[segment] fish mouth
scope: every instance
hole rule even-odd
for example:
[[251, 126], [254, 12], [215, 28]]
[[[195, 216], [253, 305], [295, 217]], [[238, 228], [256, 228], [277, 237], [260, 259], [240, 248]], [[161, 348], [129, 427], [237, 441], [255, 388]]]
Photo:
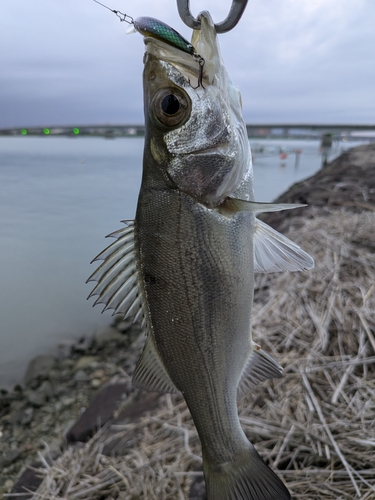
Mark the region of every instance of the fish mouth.
[[174, 66], [185, 78], [193, 87], [198, 78], [200, 68], [197, 56], [204, 58], [203, 73], [203, 85], [213, 85], [219, 69], [222, 64], [221, 56], [214, 24], [209, 12], [203, 10], [198, 17], [201, 23], [201, 29], [193, 31], [192, 35], [191, 42], [196, 51], [195, 55], [187, 53], [160, 40], [152, 37], [145, 37], [144, 42], [146, 46], [146, 53], [151, 54], [157, 58], [166, 62]]

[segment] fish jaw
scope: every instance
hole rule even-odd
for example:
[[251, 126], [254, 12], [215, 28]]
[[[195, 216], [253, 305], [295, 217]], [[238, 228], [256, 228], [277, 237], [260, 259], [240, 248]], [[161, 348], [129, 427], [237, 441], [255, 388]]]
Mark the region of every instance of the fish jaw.
[[[252, 198], [252, 171], [250, 151], [246, 128], [242, 117], [240, 93], [230, 80], [222, 60], [213, 23], [208, 13], [201, 13], [202, 29], [194, 33], [192, 39], [205, 59], [203, 82], [204, 87], [194, 88], [191, 82], [197, 81], [198, 64], [190, 54], [186, 54], [154, 38], [145, 38], [146, 48], [144, 78], [145, 100], [145, 117], [150, 133], [150, 149], [159, 165], [177, 188], [211, 207], [216, 207], [227, 197], [236, 194], [247, 199]], [[179, 123], [170, 125], [159, 121], [161, 103], [164, 95], [162, 90], [180, 93], [186, 104], [186, 112]]]

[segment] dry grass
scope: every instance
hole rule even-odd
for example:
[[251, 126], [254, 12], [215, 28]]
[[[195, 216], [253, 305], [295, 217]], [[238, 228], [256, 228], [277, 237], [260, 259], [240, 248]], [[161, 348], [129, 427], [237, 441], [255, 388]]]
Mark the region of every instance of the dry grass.
[[[375, 260], [374, 213], [352, 214], [336, 211], [329, 216], [310, 220], [298, 233], [288, 235], [316, 258], [316, 269], [307, 273], [260, 275], [257, 279], [253, 328], [254, 338], [285, 367], [283, 379], [265, 382], [240, 403], [240, 418], [245, 432], [267, 462], [286, 482], [295, 500], [335, 499], [375, 499]], [[101, 499], [146, 500], [187, 499], [191, 480], [198, 475], [201, 463], [199, 442], [192, 421], [184, 403], [180, 397], [163, 397], [163, 406], [139, 423], [116, 427], [117, 437], [128, 450], [124, 457], [110, 458], [102, 455], [104, 434], [99, 434], [82, 449], [69, 449], [51, 466], [46, 466], [46, 476], [34, 499]]]

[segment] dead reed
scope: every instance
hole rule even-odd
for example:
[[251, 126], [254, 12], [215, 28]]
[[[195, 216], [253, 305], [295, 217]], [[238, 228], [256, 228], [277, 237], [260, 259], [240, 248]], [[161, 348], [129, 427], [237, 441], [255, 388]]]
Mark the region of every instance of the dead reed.
[[[302, 229], [288, 235], [315, 258], [316, 268], [307, 273], [287, 273], [257, 276], [253, 326], [253, 337], [284, 366], [284, 378], [265, 382], [239, 403], [240, 419], [245, 432], [265, 460], [287, 484], [294, 500], [347, 499], [375, 500], [375, 214], [371, 212], [356, 214], [335, 210], [329, 215], [308, 220]], [[201, 455], [199, 441], [187, 408], [181, 398], [165, 395], [161, 407], [139, 422], [117, 426], [110, 436], [105, 429], [82, 448], [69, 448], [50, 466], [46, 464], [45, 478], [33, 500], [64, 499], [182, 500], [188, 498], [192, 479], [201, 477]], [[102, 450], [109, 440], [117, 440], [125, 455], [117, 458], [103, 455]]]

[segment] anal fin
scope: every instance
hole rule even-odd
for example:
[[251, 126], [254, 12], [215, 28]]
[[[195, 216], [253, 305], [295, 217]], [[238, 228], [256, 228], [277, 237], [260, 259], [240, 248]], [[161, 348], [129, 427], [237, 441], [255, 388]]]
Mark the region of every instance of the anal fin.
[[144, 389], [151, 392], [177, 393], [178, 391], [169, 376], [157, 351], [151, 334], [148, 335], [142, 354], [137, 364], [133, 377], [133, 387]]
[[241, 398], [261, 382], [268, 379], [277, 378], [281, 378], [283, 370], [281, 366], [266, 352], [256, 343], [252, 341], [253, 349], [245, 367], [238, 388], [238, 397]]

